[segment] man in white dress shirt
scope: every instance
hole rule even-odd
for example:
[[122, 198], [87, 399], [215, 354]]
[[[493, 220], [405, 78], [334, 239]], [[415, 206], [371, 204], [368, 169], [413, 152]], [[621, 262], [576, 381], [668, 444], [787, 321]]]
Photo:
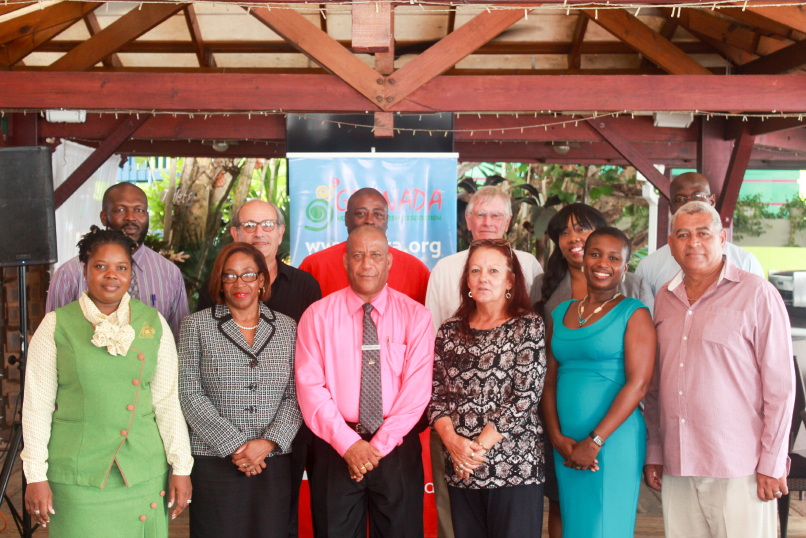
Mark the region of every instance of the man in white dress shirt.
[[[503, 238], [508, 229], [512, 215], [510, 197], [498, 188], [491, 186], [484, 186], [471, 196], [465, 214], [468, 227], [474, 240], [493, 239]], [[465, 250], [442, 259], [434, 267], [428, 285], [425, 306], [431, 312], [435, 333], [445, 320], [452, 316], [460, 304], [459, 284], [469, 251]], [[430, 446], [435, 497], [438, 516], [438, 538], [454, 538], [447, 489], [444, 479], [444, 464], [442, 443], [438, 435], [432, 429]], [[535, 293], [539, 294], [540, 290], [533, 290], [532, 285], [537, 275], [543, 272], [541, 266], [533, 255], [527, 252], [514, 250], [521, 265], [532, 302], [537, 300]]]
[[[707, 178], [699, 173], [691, 172], [676, 176], [670, 184], [670, 208], [672, 215], [685, 204], [692, 201], [700, 201], [715, 206], [715, 195], [711, 193], [710, 186]], [[656, 297], [663, 285], [672, 280], [681, 269], [672, 256], [668, 243], [642, 260], [637, 267], [635, 273], [650, 284], [653, 296]], [[766, 278], [761, 265], [753, 254], [726, 241], [724, 253], [731, 262], [739, 268]]]

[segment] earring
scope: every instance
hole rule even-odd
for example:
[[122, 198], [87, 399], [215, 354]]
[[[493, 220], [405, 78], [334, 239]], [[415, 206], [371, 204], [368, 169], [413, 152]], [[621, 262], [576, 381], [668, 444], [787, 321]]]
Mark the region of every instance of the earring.
[[261, 287], [259, 291], [261, 296], [265, 293], [265, 288], [263, 287]]
[[472, 298], [472, 293], [470, 290], [468, 293], [468, 297]]
[[511, 296], [510, 290], [507, 290], [506, 295], [506, 299], [511, 299], [512, 295]]
[[625, 282], [626, 280], [626, 275], [627, 273], [625, 272], [622, 277], [622, 282]]

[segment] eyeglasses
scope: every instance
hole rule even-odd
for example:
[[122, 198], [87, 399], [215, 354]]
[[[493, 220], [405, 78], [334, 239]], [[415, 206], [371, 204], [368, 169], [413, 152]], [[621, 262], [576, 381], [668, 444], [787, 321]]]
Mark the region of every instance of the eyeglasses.
[[493, 212], [489, 213], [485, 211], [473, 211], [468, 214], [480, 220], [484, 220], [488, 215], [493, 222], [499, 222], [503, 221], [506, 217], [504, 213], [497, 212]]
[[240, 224], [240, 226], [245, 232], [250, 234], [255, 232], [259, 224], [264, 232], [269, 232], [273, 231], [278, 223], [278, 221], [274, 220], [266, 220], [259, 223], [254, 221], [248, 221]]
[[672, 201], [676, 205], [683, 205], [687, 203], [692, 201], [701, 202], [708, 202], [710, 198], [710, 195], [702, 194], [695, 194], [689, 197], [680, 195], [675, 196]]
[[248, 272], [241, 275], [230, 273], [223, 273], [221, 278], [223, 283], [236, 283], [239, 278], [245, 283], [250, 283], [256, 281], [260, 273], [254, 272]]
[[470, 243], [470, 247], [488, 246], [505, 247], [509, 248], [510, 257], [513, 258], [513, 251], [511, 243], [507, 240], [502, 238], [500, 239], [485, 239], [475, 240]]

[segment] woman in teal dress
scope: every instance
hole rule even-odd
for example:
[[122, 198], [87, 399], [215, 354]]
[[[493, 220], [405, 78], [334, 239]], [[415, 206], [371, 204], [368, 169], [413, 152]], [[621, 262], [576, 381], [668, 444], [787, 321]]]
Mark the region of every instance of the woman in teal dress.
[[589, 294], [581, 301], [572, 300], [562, 303], [552, 312], [553, 324], [548, 370], [542, 405], [548, 434], [555, 451], [555, 466], [560, 488], [560, 503], [562, 514], [563, 538], [620, 538], [633, 536], [646, 441], [646, 427], [638, 405], [649, 387], [655, 363], [656, 335], [649, 311], [639, 300], [622, 296], [616, 289], [626, 273], [631, 248], [629, 241], [621, 231], [606, 226], [591, 233], [586, 242], [583, 266]]

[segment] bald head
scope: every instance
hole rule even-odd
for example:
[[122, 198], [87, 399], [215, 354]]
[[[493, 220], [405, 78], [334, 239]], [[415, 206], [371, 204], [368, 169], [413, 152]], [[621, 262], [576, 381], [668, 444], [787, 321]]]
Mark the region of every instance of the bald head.
[[389, 270], [392, 265], [392, 255], [389, 251], [387, 238], [382, 230], [373, 226], [359, 226], [352, 231], [347, 241], [344, 263], [350, 285], [353, 291], [366, 303], [371, 302], [383, 289], [388, 279]]
[[707, 178], [703, 175], [695, 172], [690, 172], [676, 176], [670, 184], [670, 190], [671, 200], [670, 209], [673, 214], [682, 206], [691, 201], [698, 201], [708, 203], [713, 207], [715, 204], [715, 196], [711, 194], [710, 185]]
[[102, 203], [103, 208], [100, 214], [101, 223], [108, 228], [121, 231], [141, 246], [148, 232], [149, 219], [148, 208], [148, 201], [145, 193], [140, 188], [133, 184], [124, 182], [113, 185], [105, 191]]
[[348, 229], [348, 233], [352, 233], [356, 228], [368, 225], [376, 227], [385, 232], [388, 224], [388, 205], [386, 200], [380, 192], [372, 188], [362, 188], [355, 192], [348, 200], [345, 218], [345, 223]]

